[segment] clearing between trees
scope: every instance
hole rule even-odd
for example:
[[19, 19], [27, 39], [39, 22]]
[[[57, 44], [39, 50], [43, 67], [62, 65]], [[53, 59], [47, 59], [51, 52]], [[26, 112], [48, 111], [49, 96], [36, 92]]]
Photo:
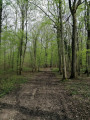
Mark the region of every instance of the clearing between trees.
[[89, 78], [83, 79], [81, 80], [80, 78], [76, 80], [70, 80], [62, 81], [62, 76], [59, 75], [59, 73], [51, 71], [52, 70], [48, 68], [38, 73], [32, 73], [32, 77], [30, 72], [23, 73], [23, 75], [22, 76], [27, 78], [28, 80], [27, 82], [21, 85], [18, 85], [17, 88], [5, 96], [1, 98], [0, 99], [0, 120], [90, 120], [90, 82]]

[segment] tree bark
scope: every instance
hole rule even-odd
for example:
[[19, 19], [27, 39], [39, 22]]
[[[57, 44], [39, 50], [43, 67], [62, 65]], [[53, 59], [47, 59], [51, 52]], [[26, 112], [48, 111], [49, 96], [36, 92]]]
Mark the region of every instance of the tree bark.
[[36, 71], [37, 70], [36, 61], [37, 48], [37, 37], [35, 37], [34, 42], [34, 47], [33, 45], [34, 49], [34, 70]]
[[24, 34], [23, 36], [24, 32], [24, 12], [23, 8], [24, 10], [24, 5], [22, 5], [22, 10], [21, 11], [22, 19], [21, 17], [22, 21], [21, 27], [22, 33], [20, 43], [20, 58], [19, 71], [19, 75], [21, 75], [22, 69], [22, 61], [23, 49], [23, 40]]
[[59, 8], [60, 22], [60, 31], [61, 45], [62, 51], [62, 55], [63, 69], [63, 79], [67, 79], [66, 66], [65, 53], [64, 41], [63, 36], [63, 28], [62, 15], [62, 0], [59, 0]]
[[2, 0], [0, 0], [0, 48], [1, 46], [1, 35], [2, 23]]
[[87, 75], [88, 76], [90, 76], [90, 0], [87, 4], [87, 72], [88, 70]]
[[61, 61], [61, 55], [60, 42], [60, 27], [57, 26], [57, 39], [58, 51], [58, 55], [59, 63], [58, 67], [59, 69], [59, 73], [62, 74], [62, 70]]
[[27, 40], [28, 40], [27, 36], [28, 30], [27, 22], [28, 22], [27, 16], [28, 8], [28, 0], [26, 2], [26, 40], [25, 44], [23, 57], [22, 65], [23, 67], [25, 57], [27, 45]]
[[41, 59], [43, 46], [42, 45], [42, 37], [41, 39], [41, 48], [39, 60], [38, 63], [39, 61], [38, 66], [38, 73], [40, 71]]
[[45, 68], [49, 67], [48, 66], [47, 60], [48, 54], [48, 38], [46, 36], [46, 40], [45, 53]]
[[72, 61], [71, 74], [71, 78], [75, 78], [76, 76], [76, 48], [77, 34], [77, 27], [76, 16], [76, 12], [73, 12], [72, 15], [73, 21], [72, 34]]
[[81, 4], [81, 0], [76, 1], [76, 0], [73, 1], [71, 5], [71, 0], [67, 0], [69, 1], [69, 6], [72, 16], [73, 25], [72, 30], [72, 61], [71, 74], [70, 78], [76, 78], [76, 60], [77, 62], [76, 57], [76, 48], [77, 34], [77, 26], [76, 13], [77, 10], [79, 5]]
[[53, 53], [52, 42], [51, 44], [51, 56], [50, 63], [50, 67], [54, 66], [53, 65]]

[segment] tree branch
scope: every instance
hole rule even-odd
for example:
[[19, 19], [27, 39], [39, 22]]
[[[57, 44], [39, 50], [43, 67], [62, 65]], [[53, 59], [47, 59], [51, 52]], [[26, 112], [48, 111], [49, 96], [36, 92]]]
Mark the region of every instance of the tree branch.
[[71, 14], [70, 14], [65, 21], [66, 23], [68, 21], [71, 16]]
[[69, 6], [71, 13], [72, 11], [71, 0], [67, 0], [69, 1]]
[[77, 0], [74, 0], [73, 6], [74, 5], [75, 5]]
[[78, 0], [76, 7], [76, 10], [79, 6], [80, 5], [82, 4], [86, 1], [81, 2], [81, 0]]
[[40, 9], [50, 20], [56, 24], [56, 22], [42, 9], [44, 8], [42, 8], [36, 4], [32, 2], [28, 2], [34, 5]]

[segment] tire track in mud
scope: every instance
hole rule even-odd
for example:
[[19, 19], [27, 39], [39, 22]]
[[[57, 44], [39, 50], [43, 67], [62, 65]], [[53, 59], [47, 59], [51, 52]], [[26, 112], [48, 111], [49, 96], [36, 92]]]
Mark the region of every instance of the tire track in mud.
[[[71, 120], [73, 118], [73, 116], [70, 109], [69, 108], [67, 103], [69, 100], [68, 100], [68, 96], [67, 95], [66, 96], [64, 92], [62, 92], [62, 89], [60, 90], [60, 81], [55, 81], [56, 78], [55, 78], [55, 74], [52, 73], [50, 72], [47, 79], [48, 82], [48, 78], [50, 78], [52, 83], [51, 82], [49, 86], [52, 85], [54, 87], [54, 85], [56, 85], [56, 88], [55, 91], [57, 91], [59, 93], [59, 96], [60, 98], [59, 98], [59, 103], [58, 103], [58, 106], [60, 106], [60, 109], [59, 109], [60, 113], [59, 115], [61, 120], [64, 120], [65, 119], [65, 120]], [[57, 91], [57, 87], [59, 91]], [[56, 83], [56, 82], [58, 82]], [[58, 97], [57, 98], [58, 99]], [[46, 76], [47, 76], [47, 75]], [[52, 83], [53, 83], [53, 84]], [[67, 97], [66, 97], [67, 96]], [[55, 101], [54, 102], [55, 102]]]
[[[50, 72], [43, 72], [35, 77], [32, 81], [31, 79], [29, 83], [22, 86], [21, 88], [19, 87], [15, 94], [11, 95], [13, 96], [11, 97], [16, 96], [16, 104], [9, 104], [7, 101], [6, 103], [2, 101], [0, 103], [0, 111], [4, 110], [8, 110], [8, 109], [12, 111], [13, 110], [14, 110], [18, 113], [11, 119], [15, 120], [73, 120], [73, 115], [70, 110], [67, 103], [69, 102], [69, 98], [68, 97], [63, 89], [62, 85], [61, 85], [59, 80], [55, 77], [55, 74], [49, 71]], [[20, 118], [19, 119], [19, 114], [21, 114]], [[2, 120], [6, 120], [7, 119], [3, 119], [2, 117]], [[11, 98], [7, 97], [9, 98], [7, 99], [13, 99]], [[7, 120], [10, 120], [8, 118]], [[28, 103], [25, 102], [27, 101]], [[24, 119], [23, 117], [24, 114]], [[37, 118], [38, 116], [38, 119]]]
[[[14, 105], [11, 105], [12, 104], [0, 103], [0, 109], [12, 109], [12, 110], [15, 110], [25, 115], [29, 115], [30, 116], [36, 117], [37, 116], [37, 117], [43, 117], [46, 118], [47, 117], [47, 118], [51, 118], [51, 120], [53, 119], [53, 120], [61, 120], [59, 114], [53, 112], [49, 112], [49, 111], [43, 111], [36, 108], [36, 109], [29, 109], [22, 106], [18, 106], [18, 107]], [[54, 119], [53, 118], [54, 118]]]

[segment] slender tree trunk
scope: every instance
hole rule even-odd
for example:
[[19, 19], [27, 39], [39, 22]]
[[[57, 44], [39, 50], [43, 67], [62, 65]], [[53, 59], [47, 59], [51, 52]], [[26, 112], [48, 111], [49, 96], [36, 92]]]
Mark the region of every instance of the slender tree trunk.
[[33, 59], [31, 49], [29, 49], [30, 55], [31, 64], [30, 65], [32, 69], [32, 73], [34, 71], [33, 67], [34, 69], [33, 64]]
[[22, 67], [24, 62], [25, 56], [27, 45], [27, 21], [28, 23], [27, 17], [28, 5], [28, 0], [26, 3], [26, 40], [25, 44], [23, 57], [22, 65]]
[[11, 65], [12, 57], [12, 48], [11, 44], [13, 43], [10, 43], [10, 67], [11, 69]]
[[12, 67], [11, 65], [12, 68], [12, 72], [14, 68], [14, 50], [13, 48], [12, 59]]
[[61, 45], [62, 49], [62, 55], [63, 69], [63, 79], [66, 79], [67, 78], [66, 67], [65, 53], [64, 43], [63, 34], [63, 29], [62, 16], [62, 0], [60, 0], [59, 3], [59, 7], [60, 21], [60, 33], [61, 43], [62, 47]]
[[51, 56], [50, 63], [50, 67], [54, 66], [53, 65], [53, 53], [52, 42], [51, 44]]
[[76, 17], [76, 13], [74, 11], [72, 15], [73, 19], [73, 23], [72, 34], [72, 62], [71, 73], [71, 77], [69, 78], [75, 78], [76, 76], [76, 47], [77, 33], [77, 28], [76, 24], [77, 26]]
[[88, 70], [87, 75], [88, 76], [90, 76], [90, 0], [87, 4], [87, 72]]
[[69, 42], [68, 51], [68, 70], [71, 71], [71, 45], [70, 40], [69, 38]]
[[22, 25], [21, 23], [22, 34], [20, 42], [20, 58], [19, 71], [19, 75], [21, 75], [22, 69], [22, 61], [23, 49], [23, 43], [24, 31], [24, 14], [23, 5], [22, 7], [21, 13], [22, 17]]
[[35, 72], [37, 69], [36, 60], [37, 48], [37, 36], [34, 41], [34, 68]]
[[[19, 56], [20, 58], [19, 53], [19, 49], [20, 45], [17, 49], [18, 49], [17, 52], [17, 61], [16, 70], [18, 76], [19, 74]], [[17, 9], [15, 13], [16, 13], [16, 14], [15, 27], [15, 35], [17, 32], [17, 17], [18, 19], [17, 14]]]
[[6, 70], [6, 45], [4, 48], [4, 73]]
[[45, 51], [45, 66], [47, 69], [48, 65], [47, 60], [48, 54], [48, 50], [47, 52], [48, 48], [48, 38], [46, 38], [46, 42]]
[[62, 74], [62, 70], [61, 61], [61, 55], [60, 42], [60, 30], [57, 25], [57, 41], [58, 49], [58, 53], [59, 65], [58, 66], [60, 74]]
[[17, 75], [19, 75], [19, 56], [20, 58], [19, 53], [19, 49], [18, 47], [17, 56]]
[[[76, 67], [78, 75], [80, 76], [80, 63], [81, 53], [78, 53], [80, 54], [76, 56], [77, 58], [77, 67]], [[77, 52], [81, 51], [80, 50], [79, 43], [79, 31], [78, 29], [77, 36]]]
[[0, 0], [0, 49], [1, 47], [1, 35], [2, 23], [2, 0]]
[[2, 0], [0, 0], [0, 67], [1, 65], [1, 38], [2, 26]]
[[39, 60], [38, 71], [40, 71], [40, 66], [41, 62], [42, 50], [43, 49], [42, 44], [42, 37], [41, 40], [41, 48]]

